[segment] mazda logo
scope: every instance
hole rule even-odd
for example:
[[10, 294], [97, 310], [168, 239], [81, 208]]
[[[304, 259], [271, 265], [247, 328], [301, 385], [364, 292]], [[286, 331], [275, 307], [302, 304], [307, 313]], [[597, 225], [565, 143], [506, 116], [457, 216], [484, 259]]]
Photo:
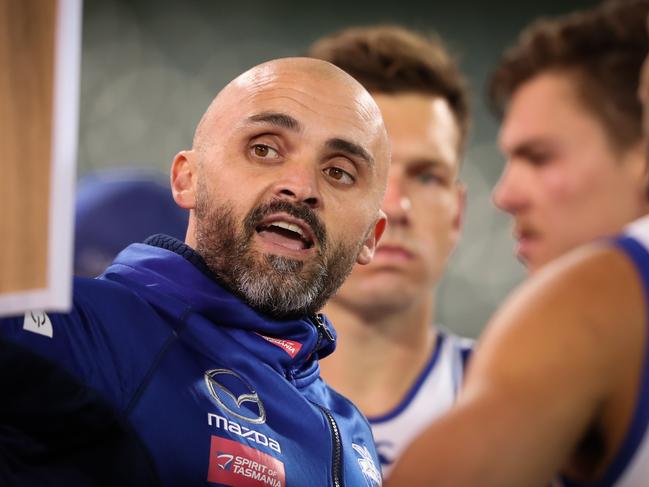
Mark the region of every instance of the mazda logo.
[[227, 369], [212, 369], [205, 372], [205, 381], [210, 394], [216, 401], [219, 406], [231, 415], [239, 419], [255, 424], [263, 424], [266, 420], [266, 415], [264, 407], [256, 391], [239, 374]]

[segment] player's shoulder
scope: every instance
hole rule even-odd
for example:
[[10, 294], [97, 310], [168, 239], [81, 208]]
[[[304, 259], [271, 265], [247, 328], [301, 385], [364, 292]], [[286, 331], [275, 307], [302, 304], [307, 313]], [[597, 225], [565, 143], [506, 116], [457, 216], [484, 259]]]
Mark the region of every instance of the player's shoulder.
[[75, 301], [90, 302], [97, 304], [104, 302], [113, 302], [125, 303], [138, 301], [136, 294], [130, 288], [124, 284], [119, 282], [102, 278], [92, 278], [75, 276], [73, 280], [73, 297]]
[[524, 311], [528, 313], [535, 308], [543, 308], [546, 314], [559, 313], [587, 303], [589, 309], [612, 307], [616, 302], [615, 296], [625, 293], [630, 289], [637, 288], [642, 284], [639, 279], [638, 268], [649, 270], [649, 253], [641, 243], [625, 234], [616, 237], [604, 239], [579, 247], [551, 262], [536, 272], [513, 292], [505, 303], [511, 303], [508, 308], [517, 310], [519, 304], [525, 303]]
[[[73, 311], [83, 320], [90, 320], [99, 324], [110, 326], [112, 333], [135, 333], [143, 331], [160, 321], [160, 317], [153, 304], [139, 293], [124, 283], [107, 279], [75, 277], [73, 289]], [[132, 326], [135, 322], [139, 326]]]
[[643, 243], [623, 233], [618, 237], [596, 242], [578, 249], [552, 263], [533, 280], [531, 287], [538, 287], [546, 291], [553, 299], [561, 304], [573, 301], [577, 303], [588, 303], [590, 308], [597, 309], [613, 308], [619, 304], [616, 297], [625, 296], [634, 291], [640, 291], [646, 286], [649, 275], [649, 253]]
[[[604, 238], [579, 248], [573, 251], [549, 265], [548, 273], [549, 278], [586, 291], [592, 295], [598, 289], [621, 289], [629, 286], [646, 285], [649, 274], [649, 215], [630, 223], [619, 235], [609, 238]], [[575, 286], [576, 281], [582, 284]]]
[[73, 296], [74, 302], [73, 311], [63, 319], [76, 325], [77, 330], [73, 329], [69, 332], [75, 335], [83, 334], [82, 342], [89, 340], [95, 343], [99, 340], [103, 342], [116, 361], [128, 363], [138, 361], [142, 367], [155, 356], [174, 333], [171, 320], [167, 319], [165, 314], [161, 313], [153, 300], [128, 284], [108, 279], [75, 278]]
[[[579, 248], [548, 264], [520, 286], [508, 299], [488, 325], [490, 340], [481, 339], [481, 349], [489, 342], [503, 341], [506, 350], [498, 349], [504, 361], [512, 359], [508, 355], [520, 355], [523, 349], [528, 356], [531, 346], [540, 351], [542, 342], [553, 349], [547, 353], [561, 354], [563, 350], [581, 350], [580, 354], [567, 354], [562, 360], [590, 359], [590, 370], [596, 362], [605, 367], [616, 360], [622, 360], [625, 353], [633, 343], [642, 341], [645, 332], [646, 316], [647, 287], [634, 259], [615, 239], [605, 239]], [[644, 264], [649, 267], [649, 253]]]

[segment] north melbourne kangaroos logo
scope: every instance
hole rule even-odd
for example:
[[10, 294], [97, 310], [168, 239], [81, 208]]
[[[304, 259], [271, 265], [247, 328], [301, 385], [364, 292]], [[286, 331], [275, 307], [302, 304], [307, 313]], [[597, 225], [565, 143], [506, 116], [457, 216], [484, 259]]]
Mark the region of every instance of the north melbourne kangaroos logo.
[[368, 447], [352, 443], [352, 447], [356, 453], [358, 462], [368, 487], [381, 487], [382, 481], [381, 473], [375, 464], [371, 454], [367, 448]]

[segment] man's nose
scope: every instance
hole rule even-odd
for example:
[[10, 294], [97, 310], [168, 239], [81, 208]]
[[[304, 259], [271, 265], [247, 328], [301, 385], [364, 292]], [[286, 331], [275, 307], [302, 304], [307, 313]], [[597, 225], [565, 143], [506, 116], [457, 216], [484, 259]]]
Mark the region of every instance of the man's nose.
[[531, 189], [526, 181], [523, 168], [518, 165], [507, 161], [499, 180], [492, 192], [492, 202], [500, 209], [513, 215], [526, 206], [528, 199], [528, 194]]
[[406, 191], [404, 191], [401, 179], [396, 177], [390, 177], [388, 182], [382, 208], [386, 214], [390, 225], [407, 225], [410, 221], [410, 214], [412, 207], [412, 202]]
[[319, 169], [305, 163], [296, 162], [294, 163], [285, 165], [281, 168], [281, 172], [273, 186], [273, 192], [281, 199], [286, 199], [308, 205], [311, 208], [318, 208], [321, 204], [321, 197], [318, 182], [318, 173]]

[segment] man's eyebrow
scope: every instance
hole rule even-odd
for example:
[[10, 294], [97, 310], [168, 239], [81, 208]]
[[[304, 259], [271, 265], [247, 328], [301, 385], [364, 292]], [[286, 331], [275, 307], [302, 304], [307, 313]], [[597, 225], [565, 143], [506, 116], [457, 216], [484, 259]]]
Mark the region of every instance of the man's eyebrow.
[[360, 158], [366, 162], [370, 168], [373, 168], [375, 163], [373, 158], [370, 153], [361, 146], [348, 140], [340, 138], [334, 138], [328, 140], [326, 143], [326, 147], [331, 150], [343, 152]]
[[539, 151], [542, 151], [547, 149], [549, 145], [547, 141], [540, 139], [532, 139], [528, 140], [525, 140], [519, 143], [512, 147], [510, 151], [506, 151], [511, 157], [515, 157], [528, 158], [533, 154]]
[[441, 157], [421, 157], [408, 160], [406, 166], [407, 170], [417, 170], [433, 168], [434, 169], [438, 168], [447, 169], [453, 169], [454, 163], [453, 161], [448, 161]]
[[289, 130], [298, 132], [302, 130], [302, 126], [298, 120], [289, 115], [279, 112], [262, 112], [262, 113], [250, 116], [247, 120], [250, 122], [259, 123], [266, 123], [287, 129]]

